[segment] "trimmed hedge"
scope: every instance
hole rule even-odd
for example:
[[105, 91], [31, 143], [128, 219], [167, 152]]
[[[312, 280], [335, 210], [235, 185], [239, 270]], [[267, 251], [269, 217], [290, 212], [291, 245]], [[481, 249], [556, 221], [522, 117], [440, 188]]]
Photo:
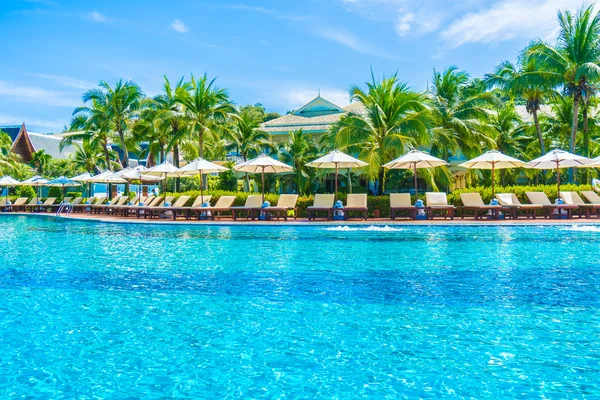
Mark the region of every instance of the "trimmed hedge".
[[[557, 197], [557, 185], [534, 185], [530, 186], [517, 186], [495, 187], [495, 193], [514, 193], [522, 203], [529, 203], [525, 193], [528, 192], [544, 192], [553, 203]], [[490, 187], [475, 187], [473, 188], [469, 188], [457, 190], [448, 195], [448, 202], [456, 206], [462, 205], [460, 198], [460, 193], [472, 193], [476, 192], [480, 194], [485, 204], [489, 204], [492, 198], [492, 192]], [[561, 184], [561, 192], [572, 191], [580, 192], [593, 189], [591, 185]]]

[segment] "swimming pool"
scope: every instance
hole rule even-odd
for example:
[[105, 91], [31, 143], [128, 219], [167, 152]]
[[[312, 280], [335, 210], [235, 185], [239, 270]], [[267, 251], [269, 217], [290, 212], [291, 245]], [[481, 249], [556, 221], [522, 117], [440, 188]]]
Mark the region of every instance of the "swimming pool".
[[531, 226], [430, 226], [337, 228], [324, 226], [159, 226], [93, 223], [1, 215], [0, 220], [0, 248], [2, 256], [0, 287], [0, 398], [11, 395], [68, 398], [185, 397], [189, 398], [260, 397], [390, 397], [592, 397], [600, 395], [600, 278], [598, 258], [599, 227]]

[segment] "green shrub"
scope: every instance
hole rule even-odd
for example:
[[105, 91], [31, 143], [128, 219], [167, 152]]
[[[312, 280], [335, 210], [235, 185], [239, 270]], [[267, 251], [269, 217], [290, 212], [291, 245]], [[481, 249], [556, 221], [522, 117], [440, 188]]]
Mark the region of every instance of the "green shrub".
[[[553, 203], [557, 197], [557, 185], [533, 185], [531, 186], [518, 186], [496, 187], [495, 190], [496, 193], [514, 193], [521, 202], [525, 203], [529, 203], [525, 192], [544, 192]], [[492, 192], [490, 187], [474, 187], [452, 191], [454, 192], [448, 195], [448, 202], [456, 206], [461, 206], [460, 193], [479, 193], [483, 200], [488, 205], [492, 198]], [[592, 189], [591, 185], [585, 185], [563, 184], [561, 187], [561, 191], [574, 191], [578, 192]]]
[[66, 195], [68, 197], [76, 198], [78, 197], [82, 197], [82, 192], [67, 192]]
[[16, 187], [15, 193], [17, 197], [26, 197], [30, 199], [36, 197], [36, 192], [34, 188], [30, 186], [20, 186]]
[[63, 195], [62, 188], [53, 186], [49, 187], [48, 198], [55, 197], [59, 200], [62, 200]]

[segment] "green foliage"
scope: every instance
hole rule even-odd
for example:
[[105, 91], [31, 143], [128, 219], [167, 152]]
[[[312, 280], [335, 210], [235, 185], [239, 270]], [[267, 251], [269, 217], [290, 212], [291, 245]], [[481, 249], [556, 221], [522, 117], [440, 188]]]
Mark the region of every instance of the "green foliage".
[[78, 197], [82, 197], [82, 192], [68, 191], [66, 194], [67, 197], [72, 197], [73, 199]]
[[59, 200], [61, 200], [63, 196], [62, 188], [53, 186], [52, 186], [49, 188], [48, 197], [55, 197]]
[[[557, 198], [557, 185], [531, 185], [529, 186], [517, 186], [495, 187], [495, 193], [514, 193], [522, 203], [529, 203], [525, 192], [544, 192], [552, 202]], [[460, 198], [460, 193], [479, 193], [483, 200], [487, 205], [492, 199], [491, 187], [479, 187], [475, 187], [457, 190], [448, 195], [448, 202], [453, 205], [460, 206], [462, 205]], [[563, 184], [561, 187], [561, 191], [574, 191], [579, 192], [588, 190], [592, 190], [591, 185], [583, 185]]]
[[26, 197], [30, 199], [36, 197], [36, 192], [34, 188], [30, 186], [17, 186], [15, 189], [15, 193], [17, 197]]

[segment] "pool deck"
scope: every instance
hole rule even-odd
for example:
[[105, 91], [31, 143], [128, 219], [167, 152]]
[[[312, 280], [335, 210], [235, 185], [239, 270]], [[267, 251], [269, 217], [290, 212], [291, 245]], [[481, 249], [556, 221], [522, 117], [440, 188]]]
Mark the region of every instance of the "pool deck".
[[[580, 218], [576, 215], [571, 219], [539, 218], [535, 219], [523, 217], [514, 220], [510, 219], [493, 220], [487, 219], [476, 220], [472, 217], [448, 219], [438, 218], [426, 220], [415, 220], [404, 218], [393, 220], [386, 218], [353, 219], [341, 221], [330, 221], [323, 219], [309, 221], [305, 218], [266, 221], [239, 219], [235, 221], [230, 217], [212, 220], [200, 220], [180, 218], [175, 221], [171, 218], [149, 219], [130, 217], [129, 218], [102, 214], [76, 213], [68, 217], [62, 216], [60, 220], [73, 220], [109, 223], [148, 224], [201, 225], [272, 225], [279, 226], [283, 225], [290, 226], [331, 225], [335, 226], [344, 225], [401, 225], [405, 226], [416, 225], [444, 225], [448, 226], [455, 225], [488, 225], [511, 226], [538, 225], [600, 225], [600, 218]], [[5, 215], [38, 217], [47, 218], [57, 218], [54, 213], [8, 212], [1, 212], [0, 216]]]

